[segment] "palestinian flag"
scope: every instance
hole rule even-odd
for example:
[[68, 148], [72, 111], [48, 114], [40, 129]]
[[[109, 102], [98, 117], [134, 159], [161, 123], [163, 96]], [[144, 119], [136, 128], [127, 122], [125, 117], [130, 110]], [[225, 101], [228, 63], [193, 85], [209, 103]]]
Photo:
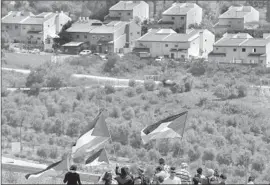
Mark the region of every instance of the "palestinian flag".
[[141, 131], [141, 136], [143, 143], [143, 144], [147, 144], [150, 140], [166, 138], [179, 138], [183, 137], [185, 127], [188, 111], [187, 111], [182, 112], [182, 113], [168, 117], [158, 122], [148, 126]]
[[85, 163], [87, 167], [88, 166], [97, 166], [103, 164], [109, 164], [109, 162], [106, 151], [103, 147], [102, 149], [101, 149], [98, 151], [94, 153], [87, 159]]
[[94, 151], [92, 150], [97, 150], [104, 147], [104, 144], [109, 140], [110, 136], [110, 134], [108, 128], [106, 124], [105, 118], [102, 112], [100, 112], [93, 122], [89, 127], [85, 133], [81, 135], [73, 146], [72, 149], [72, 158], [75, 158], [83, 156], [88, 153]]
[[28, 179], [37, 178], [43, 176], [55, 176], [59, 175], [59, 171], [63, 172], [64, 171], [68, 171], [69, 167], [69, 161], [70, 157], [68, 156], [66, 157], [60, 161], [57, 162], [50, 165], [45, 169], [38, 172], [25, 175], [25, 178]]

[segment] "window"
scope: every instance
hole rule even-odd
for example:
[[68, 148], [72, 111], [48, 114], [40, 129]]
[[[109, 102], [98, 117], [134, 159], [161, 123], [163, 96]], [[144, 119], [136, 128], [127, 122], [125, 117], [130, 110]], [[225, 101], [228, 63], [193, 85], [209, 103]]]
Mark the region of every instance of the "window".
[[18, 29], [18, 27], [19, 26], [15, 25], [15, 29]]
[[246, 52], [246, 48], [242, 48], [242, 52]]
[[168, 44], [165, 44], [165, 47], [168, 47]]
[[175, 47], [178, 47], [178, 45], [175, 45]]
[[183, 58], [185, 58], [185, 56], [183, 55], [180, 56]]
[[120, 15], [121, 17], [121, 13], [117, 13]]
[[26, 28], [27, 27], [23, 27], [24, 31]]
[[87, 39], [87, 35], [84, 35], [84, 38]]
[[217, 50], [218, 50], [217, 46], [216, 49]]
[[79, 37], [81, 36], [77, 35], [77, 39], [81, 38]]
[[235, 48], [232, 50], [235, 52], [238, 50]]
[[41, 40], [40, 36], [39, 38], [38, 36], [37, 40]]
[[184, 17], [181, 17], [181, 20], [184, 20]]
[[256, 52], [256, 48], [255, 49], [254, 47], [253, 52]]
[[261, 65], [263, 62], [263, 60], [260, 60]]
[[126, 14], [130, 16], [131, 14], [132, 13], [128, 13]]
[[172, 20], [175, 20], [175, 17], [171, 17]]
[[6, 26], [7, 29], [9, 29], [9, 26]]
[[139, 35], [142, 33], [138, 32], [136, 33]]
[[63, 24], [60, 24], [60, 26], [63, 26]]

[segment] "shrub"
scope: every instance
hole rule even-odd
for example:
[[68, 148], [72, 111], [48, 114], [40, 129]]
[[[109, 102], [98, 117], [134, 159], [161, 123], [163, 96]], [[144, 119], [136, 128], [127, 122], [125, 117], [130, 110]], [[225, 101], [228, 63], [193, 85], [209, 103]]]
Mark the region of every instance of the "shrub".
[[219, 84], [215, 89], [214, 91], [214, 95], [218, 97], [219, 98], [223, 99], [227, 99], [228, 98], [230, 93], [227, 87], [223, 85]]
[[49, 157], [52, 159], [54, 159], [58, 158], [59, 155], [58, 150], [57, 148], [52, 148], [50, 152]]
[[135, 90], [133, 88], [129, 88], [127, 89], [125, 95], [126, 93], [126, 96], [130, 97], [134, 97], [135, 95]]
[[247, 90], [248, 92], [247, 86], [243, 85], [239, 85], [238, 88], [238, 97], [246, 97], [247, 95]]
[[30, 87], [29, 95], [32, 95], [37, 96], [39, 93], [42, 87], [41, 84], [36, 83], [34, 84]]
[[104, 88], [105, 90], [106, 95], [107, 94], [111, 94], [115, 93], [115, 88], [112, 86], [107, 84], [107, 86], [106, 84]]
[[135, 87], [136, 85], [136, 81], [134, 79], [130, 79], [128, 84], [130, 88], [131, 87]]
[[256, 156], [256, 158], [252, 163], [252, 169], [253, 169], [259, 172], [263, 172], [265, 168], [265, 163], [266, 159], [264, 158], [261, 157], [263, 156]]
[[46, 159], [48, 157], [49, 153], [48, 149], [44, 147], [40, 147], [39, 149], [38, 147], [37, 154], [38, 156], [43, 158]]
[[121, 114], [121, 109], [118, 107], [113, 107], [113, 108], [110, 113], [110, 115], [109, 113], [110, 117], [117, 118], [119, 118]]
[[55, 75], [56, 76], [51, 76], [48, 78], [46, 84], [47, 82], [47, 87], [50, 87], [57, 90], [64, 86], [64, 82], [63, 81], [59, 76]]
[[113, 99], [111, 95], [107, 95], [105, 99], [106, 99], [107, 102], [111, 103]]
[[189, 70], [189, 74], [190, 73], [194, 76], [199, 76], [204, 75], [206, 70], [204, 66], [203, 67], [203, 63], [199, 62], [194, 62], [196, 63], [192, 63], [192, 65]]
[[159, 90], [158, 95], [160, 97], [162, 97], [166, 98], [170, 93], [170, 92], [167, 88], [163, 88]]
[[152, 80], [148, 80], [144, 81], [144, 86], [147, 91], [154, 91], [156, 85], [154, 81]]
[[175, 84], [175, 85], [170, 87], [170, 89], [172, 92], [173, 93], [181, 93], [185, 92], [185, 85], [183, 84]]
[[215, 153], [213, 149], [206, 149], [203, 153], [202, 160], [205, 161], [213, 161], [215, 158]]
[[223, 164], [228, 165], [229, 165], [233, 162], [232, 161], [231, 153], [222, 151], [223, 152], [218, 153], [216, 157], [217, 162], [221, 165]]
[[136, 92], [137, 94], [141, 94], [144, 90], [145, 89], [141, 86], [137, 87], [136, 88]]
[[127, 119], [125, 120], [130, 120], [135, 117], [135, 113], [132, 107], [127, 107], [129, 108], [126, 108], [122, 114], [123, 118]]
[[112, 72], [114, 67], [115, 67], [116, 64], [119, 59], [119, 56], [115, 55], [111, 55], [113, 56], [109, 56], [107, 62], [105, 64], [104, 68], [104, 72]]
[[188, 150], [188, 156], [191, 162], [193, 162], [199, 159], [201, 155], [201, 153], [198, 148], [198, 146], [194, 146], [193, 148]]

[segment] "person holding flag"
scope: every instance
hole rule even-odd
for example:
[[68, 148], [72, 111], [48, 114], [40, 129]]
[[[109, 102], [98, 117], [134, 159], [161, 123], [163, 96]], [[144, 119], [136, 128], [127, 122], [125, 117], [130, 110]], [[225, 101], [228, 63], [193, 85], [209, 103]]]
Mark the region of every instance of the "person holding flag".
[[67, 172], [63, 181], [65, 183], [67, 183], [67, 185], [82, 185], [80, 179], [80, 177], [78, 173], [76, 173], [77, 167], [76, 165], [71, 165], [70, 170], [71, 171]]

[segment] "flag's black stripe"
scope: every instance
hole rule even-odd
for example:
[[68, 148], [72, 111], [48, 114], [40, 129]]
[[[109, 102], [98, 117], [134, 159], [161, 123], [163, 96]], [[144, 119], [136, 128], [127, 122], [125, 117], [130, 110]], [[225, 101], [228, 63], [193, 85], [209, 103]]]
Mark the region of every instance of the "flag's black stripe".
[[28, 179], [30, 175], [36, 175], [40, 173], [42, 173], [56, 166], [64, 160], [60, 160], [62, 161], [59, 161], [50, 165], [45, 169], [41, 171], [35, 173], [29, 174], [26, 175], [25, 178]]
[[93, 162], [96, 158], [100, 156], [100, 155], [103, 150], [103, 148], [101, 149], [97, 152], [92, 155], [86, 160], [85, 164], [88, 164]]
[[171, 116], [168, 117], [153, 124], [144, 129], [143, 132], [147, 135], [149, 134], [157, 128], [163, 123], [168, 122], [170, 122], [182, 116], [188, 112], [189, 111], [186, 111], [182, 112], [182, 113]]

